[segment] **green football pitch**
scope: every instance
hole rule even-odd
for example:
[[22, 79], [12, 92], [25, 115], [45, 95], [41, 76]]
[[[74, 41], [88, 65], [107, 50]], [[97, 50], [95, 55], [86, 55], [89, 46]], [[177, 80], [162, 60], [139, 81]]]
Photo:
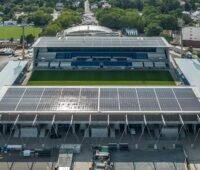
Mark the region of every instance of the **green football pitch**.
[[129, 70], [125, 71], [121, 70], [113, 71], [94, 71], [84, 70], [81, 70], [77, 71], [34, 71], [28, 83], [28, 85], [175, 85], [175, 83], [171, 75], [168, 71], [135, 71]]
[[[4, 27], [0, 27], [0, 39], [8, 39], [12, 38], [16, 39], [20, 39], [20, 38], [22, 34], [22, 27], [18, 26], [6, 26]], [[38, 35], [41, 31], [42, 29], [38, 27], [27, 26], [29, 27], [25, 27], [25, 35], [32, 34], [36, 37], [38, 37]]]

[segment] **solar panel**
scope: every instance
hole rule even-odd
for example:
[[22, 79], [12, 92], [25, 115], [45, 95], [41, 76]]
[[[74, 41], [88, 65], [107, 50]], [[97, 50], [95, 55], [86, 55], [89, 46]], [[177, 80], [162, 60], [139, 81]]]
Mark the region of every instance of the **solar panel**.
[[120, 88], [118, 89], [119, 97], [120, 98], [137, 98], [136, 89], [132, 88]]
[[167, 88], [155, 88], [156, 94], [158, 98], [174, 98], [175, 97], [173, 91], [171, 89]]
[[181, 89], [177, 88], [174, 88], [173, 90], [177, 98], [196, 98], [196, 97], [193, 91], [191, 90], [193, 89], [185, 88], [179, 88]]
[[193, 99], [178, 99], [178, 103], [179, 102], [182, 109], [182, 110], [189, 111], [191, 110], [198, 111], [200, 110], [200, 105], [199, 101], [195, 100], [195, 98]]
[[144, 88], [137, 88], [136, 91], [137, 89], [138, 98], [146, 98], [144, 99], [151, 98], [156, 98], [156, 96], [154, 90], [155, 89], [147, 88], [148, 89]]
[[107, 38], [101, 37], [82, 37], [78, 36], [80, 37], [67, 37], [65, 40], [64, 38], [61, 42], [58, 38], [50, 37], [46, 38], [42, 38], [35, 44], [33, 45], [36, 47], [117, 47], [132, 47], [130, 48], [139, 47], [168, 47], [168, 44], [164, 42], [162, 38], [158, 37], [155, 38], [151, 37], [140, 37], [142, 38], [136, 37], [105, 37]]
[[139, 107], [138, 100], [136, 99], [120, 99], [120, 110], [123, 111], [139, 111], [140, 110]]
[[117, 98], [118, 97], [117, 88], [101, 88], [100, 91], [100, 97], [103, 98]]
[[178, 103], [176, 99], [170, 98], [172, 99], [165, 99], [161, 98], [163, 99], [159, 99], [159, 102], [162, 110], [165, 111], [180, 111], [181, 110]]
[[87, 98], [85, 99], [94, 98], [98, 98], [98, 88], [82, 88], [81, 91], [81, 98]]
[[39, 100], [36, 98], [22, 98], [22, 99], [16, 109], [18, 111], [25, 111], [30, 110], [35, 111], [37, 107]]
[[159, 111], [160, 109], [158, 103], [156, 99], [139, 99], [139, 101], [140, 107], [142, 111]]
[[45, 98], [60, 97], [61, 93], [62, 88], [61, 90], [61, 88], [45, 88], [45, 89], [42, 96], [44, 98]]
[[101, 97], [100, 102], [100, 110], [105, 111], [118, 111], [119, 109], [118, 100], [116, 99], [102, 99]]
[[57, 110], [58, 102], [58, 98], [42, 98], [37, 108], [38, 111], [47, 111], [48, 110], [49, 111], [53, 111]]
[[67, 110], [77, 110], [78, 106], [78, 99], [70, 98], [62, 98], [58, 99], [57, 111], [58, 110], [62, 111]]
[[23, 94], [23, 98], [40, 98], [44, 89], [45, 88], [27, 88], [24, 95]]
[[79, 98], [80, 92], [80, 88], [63, 88], [61, 95], [62, 98]]
[[21, 98], [3, 98], [0, 103], [0, 110], [5, 111], [14, 111], [20, 99]]
[[24, 88], [10, 87], [6, 92], [0, 102], [0, 112], [19, 111], [45, 111], [49, 112], [58, 111], [62, 111], [66, 112], [73, 111], [81, 112], [88, 111], [101, 111], [111, 111], [132, 112], [136, 113], [142, 111], [146, 112], [151, 111], [176, 112], [191, 111], [200, 111], [200, 103], [193, 92], [192, 88], [158, 88], [154, 87], [142, 88], [124, 88], [110, 87], [106, 88], [102, 87], [91, 87], [93, 88], [85, 87], [81, 88], [61, 87], [49, 87], [45, 88], [41, 87], [28, 87]]
[[9, 98], [16, 98], [21, 97], [24, 92], [26, 88], [9, 88], [4, 96], [4, 97]]
[[98, 99], [90, 99], [84, 100], [86, 99], [81, 99], [79, 102], [79, 109], [83, 110], [84, 112], [86, 110], [97, 111], [98, 107]]

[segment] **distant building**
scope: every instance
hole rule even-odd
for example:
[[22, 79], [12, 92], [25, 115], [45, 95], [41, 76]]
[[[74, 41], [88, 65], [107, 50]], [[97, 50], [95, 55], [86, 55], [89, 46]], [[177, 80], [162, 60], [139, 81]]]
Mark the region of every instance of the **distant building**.
[[64, 6], [64, 4], [62, 3], [56, 3], [56, 5], [55, 9], [58, 11], [63, 10]]
[[104, 9], [108, 9], [112, 7], [106, 0], [102, 0], [98, 2], [99, 6], [100, 6]]
[[184, 27], [182, 30], [183, 40], [183, 44], [184, 46], [196, 48], [200, 48], [200, 27]]
[[17, 25], [17, 21], [9, 20], [8, 21], [4, 21], [4, 26], [13, 26]]
[[127, 28], [126, 28], [122, 30], [122, 34], [126, 35], [127, 36], [138, 36], [138, 30], [134, 28], [133, 29]]
[[102, 6], [103, 9], [110, 9], [112, 6], [108, 3], [104, 3]]
[[98, 9], [98, 5], [96, 4], [92, 4], [91, 7], [92, 10], [97, 9]]
[[198, 21], [200, 18], [200, 9], [198, 9], [191, 14], [191, 18], [195, 21]]
[[72, 7], [77, 8], [80, 6], [80, 1], [76, 1], [72, 3]]
[[183, 16], [190, 17], [191, 19], [191, 16], [190, 12], [186, 11], [184, 11], [182, 12]]
[[20, 16], [27, 15], [27, 13], [23, 12], [15, 12], [14, 15], [17, 20]]

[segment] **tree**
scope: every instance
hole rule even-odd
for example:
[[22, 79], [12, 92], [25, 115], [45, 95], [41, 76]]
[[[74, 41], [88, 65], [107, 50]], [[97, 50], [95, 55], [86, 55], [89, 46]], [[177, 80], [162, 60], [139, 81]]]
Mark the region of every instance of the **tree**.
[[121, 17], [123, 17], [118, 13], [111, 13], [107, 12], [109, 13], [103, 15], [103, 16], [100, 17], [99, 21], [101, 25], [114, 29], [120, 29], [122, 25], [121, 21]]
[[23, 36], [21, 34], [20, 39], [20, 44], [24, 43], [23, 42]]
[[200, 51], [199, 52], [198, 50], [197, 55], [200, 59]]
[[71, 10], [66, 10], [61, 13], [61, 14], [54, 23], [56, 23], [56, 24], [61, 26], [62, 29], [65, 29], [73, 25], [74, 24], [82, 23], [81, 22], [81, 18], [79, 13]]
[[54, 23], [52, 24], [50, 24], [45, 28], [44, 33], [45, 36], [56, 36], [56, 35], [61, 29], [61, 28], [58, 24]]
[[143, 32], [143, 22], [142, 18], [139, 14], [138, 11], [134, 10], [124, 10], [117, 8], [111, 8], [113, 9], [105, 10], [99, 10], [97, 13], [97, 19], [98, 19], [100, 24], [107, 27], [114, 29], [131, 28], [135, 28], [139, 30], [141, 32]]
[[148, 36], [159, 36], [162, 31], [163, 31], [162, 27], [160, 27], [158, 23], [152, 23], [148, 25], [145, 29], [145, 35]]
[[164, 13], [168, 13], [169, 12], [177, 9], [180, 8], [180, 4], [178, 0], [162, 0], [160, 7], [160, 10]]
[[177, 18], [175, 16], [167, 14], [162, 14], [164, 15], [160, 15], [159, 18], [160, 22], [160, 26], [164, 29], [171, 30], [176, 30], [178, 27]]
[[39, 10], [35, 12], [30, 16], [29, 20], [30, 22], [34, 22], [35, 25], [40, 26], [44, 26], [48, 24], [51, 19], [52, 21], [52, 16], [49, 14], [48, 14], [41, 10]]
[[133, 8], [135, 9], [142, 10], [144, 6], [143, 0], [110, 0], [110, 2], [112, 6], [124, 9], [129, 9], [127, 8], [133, 9]]
[[27, 34], [29, 35], [25, 36], [25, 39], [28, 44], [32, 44], [34, 42], [35, 36], [32, 34]]
[[14, 40], [14, 39], [12, 36], [9, 40], [12, 44]]
[[160, 33], [160, 36], [164, 37], [168, 42], [172, 41], [173, 39], [169, 34], [163, 31], [163, 32]]

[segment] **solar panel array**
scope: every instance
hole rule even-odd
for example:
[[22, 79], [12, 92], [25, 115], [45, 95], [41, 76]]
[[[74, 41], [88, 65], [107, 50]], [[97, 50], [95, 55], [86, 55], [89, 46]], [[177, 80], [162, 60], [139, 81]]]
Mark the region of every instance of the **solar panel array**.
[[70, 36], [63, 39], [60, 39], [56, 37], [43, 37], [38, 40], [34, 45], [34, 47], [168, 47], [168, 44], [160, 37], [90, 37], [92, 36], [88, 37]]
[[200, 103], [191, 88], [123, 88], [119, 88], [115, 87], [109, 88], [103, 88], [93, 87], [89, 88], [85, 87], [76, 88], [68, 87], [45, 87], [10, 87], [7, 91], [3, 97], [0, 102], [0, 112], [11, 111], [36, 111], [40, 112], [45, 111], [57, 111], [68, 112], [73, 111], [100, 112], [98, 111], [107, 112], [112, 111], [137, 112], [156, 111], [154, 112], [164, 111], [168, 112], [175, 111], [173, 112], [192, 111], [200, 111]]

